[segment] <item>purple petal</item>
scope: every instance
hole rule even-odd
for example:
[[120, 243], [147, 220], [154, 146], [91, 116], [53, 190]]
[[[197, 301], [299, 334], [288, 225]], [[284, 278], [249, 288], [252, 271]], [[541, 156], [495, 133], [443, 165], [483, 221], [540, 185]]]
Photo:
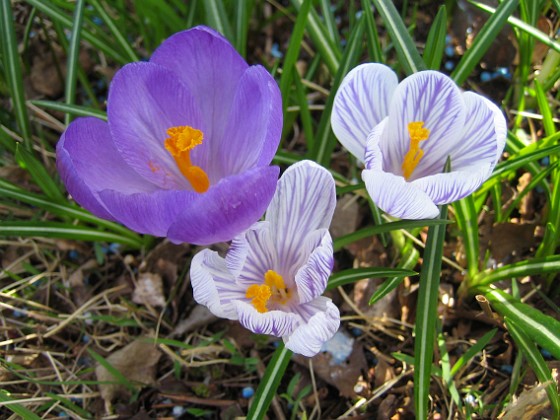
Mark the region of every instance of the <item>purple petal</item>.
[[468, 171], [472, 168], [481, 165], [487, 164], [493, 168], [497, 160], [498, 152], [498, 141], [495, 120], [495, 112], [488, 105], [489, 102], [480, 95], [470, 92], [462, 94], [467, 107], [467, 116], [461, 140], [456, 146], [451, 155], [451, 167], [452, 171]]
[[366, 170], [362, 171], [362, 178], [365, 182], [366, 188], [374, 203], [385, 212], [392, 216], [404, 219], [419, 219], [434, 218], [439, 215], [439, 210], [428, 195], [423, 191], [410, 183], [406, 182], [403, 177], [376, 170]]
[[200, 26], [175, 34], [166, 40], [154, 53], [151, 58], [151, 63], [156, 63], [169, 69], [177, 75], [193, 96], [203, 118], [206, 126], [205, 136], [212, 142], [216, 139], [226, 139], [228, 135], [225, 129], [233, 106], [233, 102], [239, 81], [248, 67], [247, 63], [243, 59], [225, 38], [215, 31], [207, 27]]
[[442, 172], [447, 158], [452, 152], [460, 139], [465, 120], [465, 105], [460, 90], [450, 78], [441, 73], [434, 71], [422, 71], [408, 77], [400, 83], [393, 96], [390, 108], [388, 122], [386, 128], [381, 136], [379, 146], [383, 155], [385, 170], [398, 175], [402, 174], [402, 167], [403, 160], [410, 147], [410, 137], [408, 131], [408, 123], [420, 121], [424, 123], [424, 127], [430, 130], [429, 139], [421, 142], [420, 146], [424, 151], [424, 156], [412, 174], [411, 180], [419, 177]]
[[207, 307], [215, 315], [219, 317], [235, 320], [237, 319], [237, 312], [231, 301], [245, 298], [245, 290], [236, 284], [235, 279], [227, 269], [224, 259], [219, 256], [217, 252], [205, 249], [195, 255], [191, 262], [190, 275], [194, 298], [198, 303]]
[[107, 123], [95, 118], [78, 118], [70, 124], [57, 144], [57, 168], [68, 191], [77, 202], [95, 215], [106, 219], [115, 220], [99, 199], [98, 191], [108, 188], [117, 189], [125, 193], [146, 192], [154, 191], [156, 187], [142, 178], [126, 164], [113, 144]]
[[493, 169], [499, 160], [505, 147], [507, 135], [507, 122], [505, 117], [502, 111], [492, 102], [485, 98], [483, 98], [487, 105], [494, 114], [494, 125], [496, 136], [497, 142], [496, 155], [496, 159], [493, 165], [491, 171]]
[[278, 261], [282, 266], [281, 272], [287, 272], [294, 266], [300, 257], [301, 246], [307, 235], [318, 229], [326, 228], [330, 225], [336, 204], [336, 200], [334, 180], [328, 171], [311, 161], [301, 161], [289, 167], [278, 182], [277, 190], [267, 211], [266, 220], [270, 222], [272, 231], [272, 239], [278, 249]]
[[488, 177], [491, 172], [491, 163], [484, 162], [477, 166], [474, 165], [467, 170], [455, 171], [447, 173], [433, 175], [414, 180], [411, 185], [425, 192], [436, 205], [447, 204], [465, 197], [477, 190]]
[[299, 307], [298, 311], [306, 321], [298, 326], [292, 334], [283, 337], [286, 347], [296, 353], [309, 357], [316, 355], [320, 350], [323, 344], [334, 336], [340, 325], [340, 314], [338, 308], [333, 304], [331, 300], [325, 297], [318, 297], [318, 298]]
[[391, 98], [398, 84], [397, 76], [389, 67], [378, 63], [367, 63], [357, 67], [348, 73], [342, 82], [335, 96], [331, 119], [332, 128], [337, 138], [346, 149], [360, 161], [363, 162], [368, 133], [384, 118], [388, 115], [388, 111]]
[[282, 128], [282, 101], [277, 84], [267, 71], [262, 66], [253, 66], [246, 70], [239, 82], [238, 88], [235, 94], [234, 102], [225, 131], [225, 135], [221, 138], [215, 138], [216, 142], [212, 145], [215, 149], [210, 159], [215, 161], [220, 167], [214, 170], [222, 172], [222, 176], [239, 173], [252, 167], [270, 164], [279, 144]]
[[247, 229], [262, 216], [275, 191], [279, 169], [278, 167], [258, 167], [249, 171], [222, 179], [219, 183], [213, 186], [205, 193], [200, 195], [189, 205], [181, 209], [181, 213], [170, 227], [167, 237], [174, 242], [186, 242], [199, 245], [206, 245], [218, 242], [228, 241]]
[[295, 281], [297, 288], [300, 304], [304, 304], [309, 302], [321, 295], [325, 291], [334, 263], [333, 248], [332, 239], [327, 229], [322, 229], [313, 233], [302, 246], [301, 255], [310, 255], [303, 265], [301, 265], [295, 276]]
[[201, 196], [191, 191], [181, 190], [159, 190], [148, 193], [142, 193], [126, 194], [119, 191], [111, 190], [104, 190], [98, 193], [103, 203], [115, 218], [117, 220], [132, 230], [141, 233], [157, 236], [166, 236], [170, 226], [182, 212], [184, 208], [192, 205]]
[[[111, 84], [108, 101], [108, 117], [110, 129], [116, 146], [128, 165], [146, 179], [165, 189], [192, 189], [189, 183], [181, 173], [174, 159], [164, 146], [168, 128], [187, 125], [200, 130], [205, 134], [205, 141], [196, 148], [204, 149], [209, 147], [209, 142], [206, 137], [208, 127], [204, 125], [191, 95], [172, 72], [165, 68], [152, 63], [141, 62], [126, 65], [116, 75]], [[208, 173], [211, 183], [218, 181], [212, 173]], [[193, 156], [193, 165], [199, 164]]]
[[226, 264], [230, 272], [238, 279], [239, 283], [248, 286], [255, 283], [259, 284], [264, 282], [264, 275], [269, 270], [277, 270], [276, 248], [271, 238], [269, 222], [264, 221], [258, 222], [252, 226], [245, 232], [235, 237], [226, 256]]
[[234, 304], [236, 308], [239, 321], [244, 327], [257, 334], [266, 334], [278, 337], [291, 334], [297, 326], [302, 320], [301, 316], [291, 312], [285, 312], [277, 310], [269, 311], [264, 313], [260, 313], [249, 303], [242, 301], [236, 301]]

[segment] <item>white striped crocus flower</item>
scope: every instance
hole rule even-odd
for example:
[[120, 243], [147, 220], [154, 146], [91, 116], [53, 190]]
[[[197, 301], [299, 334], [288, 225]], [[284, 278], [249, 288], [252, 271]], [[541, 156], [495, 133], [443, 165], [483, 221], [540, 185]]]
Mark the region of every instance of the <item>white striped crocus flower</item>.
[[282, 337], [286, 347], [296, 353], [310, 357], [319, 352], [322, 344], [334, 335], [340, 324], [339, 310], [330, 299], [322, 296], [333, 267], [333, 253], [332, 240], [328, 230], [336, 203], [334, 180], [328, 171], [311, 161], [303, 161], [291, 166], [279, 180], [275, 194], [266, 213], [265, 220], [256, 223], [244, 233], [235, 237], [225, 258], [220, 257], [217, 252], [206, 249], [194, 256], [190, 272], [195, 301], [208, 307], [215, 316], [238, 321], [246, 328], [255, 333]]
[[[480, 95], [472, 92], [462, 92], [448, 76], [436, 71], [422, 71], [409, 76], [399, 83], [396, 74], [387, 66], [376, 63], [367, 63], [354, 68], [344, 79], [336, 95], [331, 119], [333, 131], [343, 146], [365, 165], [362, 176], [369, 194], [376, 205], [391, 216], [407, 219], [436, 218], [439, 213], [437, 205], [448, 204], [471, 194], [490, 176], [504, 148], [507, 131], [506, 121], [498, 107]], [[451, 172], [443, 173], [447, 158], [450, 158]]]

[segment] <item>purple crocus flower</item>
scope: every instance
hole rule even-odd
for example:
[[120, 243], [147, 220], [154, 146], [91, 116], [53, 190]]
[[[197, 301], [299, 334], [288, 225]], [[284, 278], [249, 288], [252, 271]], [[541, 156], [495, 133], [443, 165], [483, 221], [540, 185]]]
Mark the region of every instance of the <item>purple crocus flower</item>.
[[68, 191], [78, 203], [99, 217], [120, 222], [135, 231], [158, 236], [166, 236], [173, 242], [187, 242], [202, 245], [229, 240], [249, 227], [262, 216], [275, 191], [279, 169], [269, 166], [279, 143], [282, 125], [281, 97], [276, 82], [262, 66], [249, 66], [222, 35], [206, 27], [200, 26], [173, 35], [156, 50], [149, 61], [127, 64], [115, 75], [110, 88], [107, 106], [108, 123], [95, 118], [80, 118], [71, 123], [57, 144], [57, 166]]
[[[410, 219], [435, 218], [439, 213], [437, 206], [458, 200], [474, 192], [491, 174], [504, 148], [507, 131], [505, 118], [497, 106], [481, 96], [471, 92], [462, 92], [448, 76], [435, 71], [424, 71], [411, 75], [399, 83], [396, 74], [384, 64], [368, 63], [355, 68], [344, 79], [335, 98], [331, 123], [337, 138], [365, 167], [362, 176], [368, 192], [377, 206], [394, 217]], [[451, 164], [451, 172], [443, 173], [448, 157]]]
[[321, 296], [325, 289], [333, 266], [332, 240], [328, 231], [336, 203], [334, 180], [327, 170], [310, 161], [303, 161], [288, 168], [281, 178], [264, 220], [253, 225], [249, 230], [235, 238], [225, 258], [220, 257], [217, 252], [206, 249], [193, 257], [190, 271], [195, 301], [206, 306], [217, 316], [239, 321], [245, 327], [255, 333], [272, 335], [283, 338], [287, 348], [297, 353], [310, 357], [319, 352], [322, 344], [334, 335], [340, 324], [339, 310], [330, 299]]

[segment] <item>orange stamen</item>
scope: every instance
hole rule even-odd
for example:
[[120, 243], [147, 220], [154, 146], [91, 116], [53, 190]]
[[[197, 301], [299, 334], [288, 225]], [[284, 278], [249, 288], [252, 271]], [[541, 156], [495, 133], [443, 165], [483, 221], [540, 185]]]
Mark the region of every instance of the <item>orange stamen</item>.
[[431, 131], [423, 127], [424, 122], [420, 121], [418, 122], [412, 122], [408, 124], [408, 129], [410, 137], [410, 148], [403, 160], [402, 169], [404, 177], [408, 180], [424, 155], [424, 151], [420, 148], [419, 143], [428, 139], [430, 132]]

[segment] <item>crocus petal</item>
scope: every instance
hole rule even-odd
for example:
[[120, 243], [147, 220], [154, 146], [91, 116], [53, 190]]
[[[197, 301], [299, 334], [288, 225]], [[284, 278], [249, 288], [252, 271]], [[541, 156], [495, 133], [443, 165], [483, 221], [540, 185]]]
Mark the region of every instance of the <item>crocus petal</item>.
[[507, 137], [507, 122], [505, 117], [503, 113], [494, 103], [487, 99], [483, 98], [488, 106], [494, 114], [494, 124], [496, 135], [497, 142], [496, 159], [492, 167], [492, 170], [497, 163], [501, 156], [505, 146]]
[[278, 187], [267, 211], [266, 220], [270, 222], [272, 233], [272, 238], [278, 249], [278, 260], [285, 268], [293, 267], [297, 261], [301, 245], [308, 234], [318, 229], [326, 228], [330, 225], [336, 204], [335, 186], [332, 177], [328, 171], [311, 161], [301, 161], [289, 167], [278, 182]]
[[383, 170], [383, 156], [379, 144], [382, 134], [388, 121], [388, 118], [385, 118], [370, 132], [367, 139], [367, 143], [365, 157], [365, 166], [367, 169], [378, 170]]
[[337, 92], [334, 101], [331, 119], [332, 128], [337, 138], [345, 148], [361, 162], [363, 163], [367, 137], [372, 128], [388, 115], [390, 100], [398, 84], [397, 76], [389, 67], [378, 63], [367, 63], [359, 66], [350, 71], [344, 79]]
[[447, 158], [460, 139], [465, 119], [465, 104], [460, 91], [452, 80], [443, 74], [435, 71], [424, 71], [411, 75], [401, 82], [394, 93], [389, 112], [389, 120], [380, 140], [379, 146], [383, 155], [384, 169], [398, 175], [402, 174], [402, 165], [404, 158], [410, 147], [410, 136], [408, 132], [408, 123], [420, 121], [424, 123], [424, 127], [430, 130], [429, 138], [421, 143], [421, 147], [424, 151], [424, 156], [412, 174], [411, 180], [426, 175], [442, 172]]
[[410, 183], [406, 182], [404, 178], [400, 176], [376, 170], [366, 170], [362, 171], [362, 178], [365, 182], [366, 188], [374, 203], [385, 212], [392, 216], [405, 219], [419, 219], [434, 218], [439, 215], [439, 210], [428, 195], [423, 191]]
[[[115, 188], [127, 193], [155, 191], [155, 186], [138, 176], [136, 172], [130, 169], [118, 152], [112, 142], [108, 125], [104, 121], [94, 118], [78, 118], [70, 124], [57, 144], [57, 168], [68, 191], [79, 204], [99, 217], [114, 220], [114, 218], [100, 201], [97, 192], [107, 188]], [[99, 163], [103, 162], [103, 170], [99, 170]]]
[[205, 134], [210, 144], [218, 139], [227, 138], [226, 127], [238, 84], [248, 65], [239, 54], [225, 38], [215, 31], [207, 27], [199, 26], [188, 30], [176, 33], [165, 41], [153, 54], [150, 60], [171, 70], [177, 75], [192, 94], [204, 119], [206, 129]]
[[168, 233], [168, 238], [174, 242], [186, 242], [199, 245], [206, 245], [218, 242], [228, 241], [241, 232], [247, 229], [262, 216], [275, 191], [279, 171], [279, 167], [257, 167], [238, 175], [231, 176], [223, 179], [183, 209], [181, 213], [170, 227]]
[[189, 206], [198, 199], [198, 194], [191, 191], [181, 190], [159, 190], [148, 193], [123, 194], [122, 192], [114, 190], [104, 190], [99, 192], [99, 196], [105, 206], [116, 219], [130, 229], [140, 233], [158, 236], [166, 236], [170, 226], [181, 213], [184, 208]]
[[215, 171], [221, 171], [222, 175], [239, 173], [254, 166], [268, 165], [276, 152], [281, 135], [282, 127], [282, 101], [278, 86], [270, 74], [261, 66], [254, 66], [247, 69], [241, 78], [235, 95], [234, 102], [225, 131], [226, 135], [220, 139], [216, 138], [212, 145], [215, 149], [212, 153], [210, 159], [214, 159], [219, 166]]
[[471, 92], [466, 92], [463, 95], [467, 108], [467, 116], [461, 140], [456, 146], [451, 155], [451, 170], [468, 171], [471, 167], [486, 164], [494, 166], [496, 161], [498, 142], [495, 120], [495, 113], [493, 109], [488, 106], [488, 101], [481, 96]]
[[270, 311], [263, 313], [258, 312], [251, 304], [243, 301], [232, 302], [236, 308], [239, 321], [244, 327], [257, 334], [267, 334], [279, 337], [290, 334], [302, 320], [301, 316], [291, 312], [285, 312], [277, 310]]
[[270, 225], [267, 221], [257, 222], [245, 232], [233, 239], [232, 243], [226, 257], [226, 264], [230, 272], [235, 275], [239, 283], [248, 286], [252, 284], [261, 283], [264, 281], [264, 274], [269, 270], [276, 268], [276, 248], [270, 234]]
[[325, 297], [319, 297], [313, 301], [299, 307], [300, 313], [304, 318], [305, 322], [298, 326], [292, 334], [283, 337], [286, 347], [296, 353], [311, 357], [318, 353], [324, 343], [334, 336], [340, 325], [340, 314], [338, 308], [333, 304], [331, 300]]
[[321, 295], [326, 288], [328, 280], [332, 271], [334, 263], [332, 239], [327, 229], [322, 229], [315, 232], [307, 238], [302, 247], [301, 254], [309, 256], [303, 265], [301, 265], [295, 276], [295, 281], [300, 304], [304, 304], [311, 301]]
[[453, 171], [449, 173], [437, 174], [425, 177], [412, 181], [411, 185], [425, 192], [436, 205], [447, 204], [463, 198], [472, 193], [487, 179], [489, 172], [491, 172], [490, 163], [482, 163], [476, 167], [472, 167], [467, 171]]
[[235, 320], [237, 319], [237, 312], [231, 301], [244, 298], [245, 292], [236, 284], [235, 279], [229, 272], [226, 267], [224, 259], [219, 256], [217, 252], [205, 249], [195, 255], [191, 263], [190, 275], [194, 298], [198, 303], [207, 307], [215, 315], [219, 317]]
[[[171, 70], [152, 63], [141, 62], [126, 65], [116, 74], [111, 84], [108, 100], [108, 121], [115, 145], [128, 165], [144, 178], [165, 189], [191, 189], [190, 185], [179, 169], [172, 155], [166, 150], [164, 143], [167, 137], [167, 129], [177, 126], [190, 126], [204, 132], [208, 129], [202, 122], [199, 111], [195, 106], [192, 96]], [[207, 141], [196, 148], [208, 148]], [[194, 158], [193, 165], [199, 165]]]

